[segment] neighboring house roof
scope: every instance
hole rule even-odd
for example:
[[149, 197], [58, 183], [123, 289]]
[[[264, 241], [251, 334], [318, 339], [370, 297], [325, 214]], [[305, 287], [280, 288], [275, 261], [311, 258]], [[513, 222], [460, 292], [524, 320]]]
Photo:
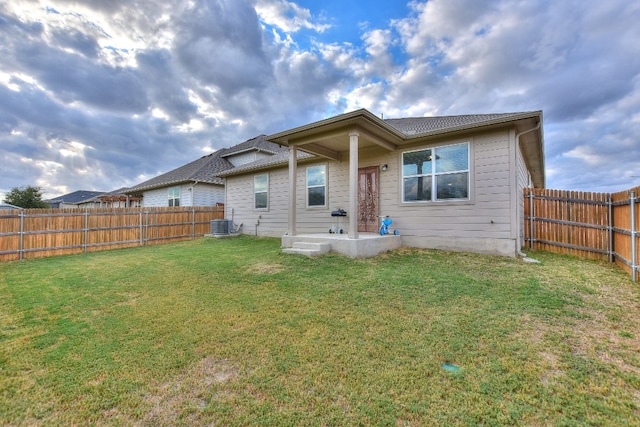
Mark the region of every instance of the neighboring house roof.
[[272, 154], [286, 149], [277, 144], [270, 142], [265, 139], [265, 135], [259, 135], [235, 146], [228, 148], [222, 149], [182, 166], [137, 185], [122, 191], [128, 194], [139, 193], [143, 191], [191, 182], [199, 182], [213, 184], [224, 185], [224, 181], [220, 178], [220, 174], [225, 171], [233, 168], [232, 163], [226, 158], [238, 154], [250, 151], [258, 151], [267, 152]]
[[133, 201], [142, 199], [142, 196], [136, 196], [127, 194], [128, 187], [124, 187], [108, 192], [104, 193], [96, 197], [96, 201], [105, 202], [111, 202], [133, 200]]
[[23, 208], [7, 203], [0, 203], [0, 210], [10, 210], [8, 209], [15, 210], [23, 210]]
[[218, 152], [215, 152], [182, 166], [168, 172], [155, 177], [142, 183], [124, 190], [126, 194], [139, 193], [148, 190], [189, 182], [201, 182], [213, 184], [222, 184], [222, 181], [216, 176], [217, 172], [233, 167], [228, 161], [220, 157]]
[[88, 201], [93, 198], [102, 194], [105, 192], [93, 191], [88, 191], [80, 190], [68, 194], [62, 195], [45, 201], [51, 203], [79, 204]]

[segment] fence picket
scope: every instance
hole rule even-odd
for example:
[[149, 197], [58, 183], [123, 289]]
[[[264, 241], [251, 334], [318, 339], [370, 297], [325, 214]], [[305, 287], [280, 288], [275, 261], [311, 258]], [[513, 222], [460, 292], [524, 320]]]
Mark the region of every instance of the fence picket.
[[224, 207], [205, 206], [201, 207], [133, 208], [108, 208], [83, 210], [73, 209], [30, 209], [18, 211], [0, 210], [0, 261], [6, 261], [74, 253], [78, 253], [163, 243], [194, 238], [208, 233], [210, 220], [224, 219]]
[[565, 191], [549, 189], [525, 189], [525, 197], [529, 197], [529, 209], [525, 209], [525, 240], [530, 246], [552, 252], [570, 254], [583, 257], [607, 260], [616, 263], [631, 274], [634, 281], [638, 275], [640, 256], [637, 249], [639, 245], [640, 212], [640, 198], [636, 197], [640, 187], [616, 193], [594, 193], [578, 191]]

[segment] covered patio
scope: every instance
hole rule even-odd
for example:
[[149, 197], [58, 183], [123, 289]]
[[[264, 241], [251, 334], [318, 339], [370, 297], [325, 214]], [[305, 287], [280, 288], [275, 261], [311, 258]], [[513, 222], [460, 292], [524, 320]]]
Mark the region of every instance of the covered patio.
[[[359, 204], [358, 190], [359, 166], [359, 154], [362, 149], [375, 146], [391, 152], [395, 151], [403, 140], [401, 133], [367, 110], [358, 110], [352, 112], [269, 136], [267, 140], [289, 146], [289, 199], [287, 233], [282, 239], [282, 248], [289, 249], [299, 246], [307, 246], [311, 243], [318, 244], [330, 245], [331, 250], [353, 257], [373, 256], [381, 252], [400, 247], [400, 236], [381, 236], [370, 228], [364, 233], [358, 222], [362, 213]], [[313, 154], [336, 162], [349, 161], [348, 182], [340, 184], [348, 188], [347, 225], [345, 234], [307, 234], [299, 235], [297, 228], [298, 209], [297, 202], [298, 150]]]

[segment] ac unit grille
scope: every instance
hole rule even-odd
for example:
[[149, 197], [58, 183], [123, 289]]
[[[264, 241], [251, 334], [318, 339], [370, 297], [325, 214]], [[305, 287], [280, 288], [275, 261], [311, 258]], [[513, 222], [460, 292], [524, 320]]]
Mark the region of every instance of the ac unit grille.
[[210, 233], [213, 235], [225, 235], [230, 234], [231, 225], [230, 227], [231, 221], [224, 219], [220, 219], [216, 220], [210, 220]]

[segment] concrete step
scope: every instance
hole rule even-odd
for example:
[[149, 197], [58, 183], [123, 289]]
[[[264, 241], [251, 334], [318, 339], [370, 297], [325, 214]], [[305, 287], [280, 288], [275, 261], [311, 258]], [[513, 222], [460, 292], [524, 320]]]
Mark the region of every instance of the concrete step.
[[282, 252], [289, 254], [298, 254], [312, 257], [313, 256], [319, 256], [327, 253], [331, 251], [331, 245], [328, 243], [297, 242], [295, 242], [291, 248], [284, 248]]

